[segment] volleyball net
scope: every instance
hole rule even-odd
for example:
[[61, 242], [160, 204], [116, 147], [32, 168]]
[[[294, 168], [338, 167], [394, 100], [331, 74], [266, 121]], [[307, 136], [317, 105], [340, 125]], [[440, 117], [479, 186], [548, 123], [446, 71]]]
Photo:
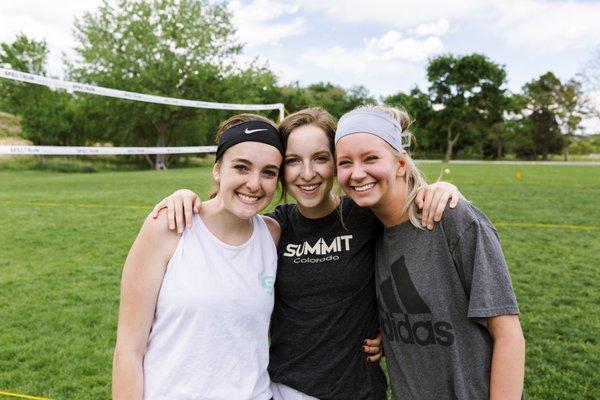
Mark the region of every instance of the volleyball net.
[[[65, 90], [71, 93], [78, 92], [127, 100], [175, 106], [205, 109], [243, 111], [279, 110], [279, 120], [284, 118], [284, 103], [264, 104], [246, 104], [213, 102], [166, 97], [128, 91], [61, 80], [4, 68], [0, 68], [0, 78]], [[0, 154], [25, 155], [142, 155], [169, 154], [211, 153], [216, 151], [216, 146], [153, 147], [122, 147], [50, 146], [16, 145], [0, 145]]]

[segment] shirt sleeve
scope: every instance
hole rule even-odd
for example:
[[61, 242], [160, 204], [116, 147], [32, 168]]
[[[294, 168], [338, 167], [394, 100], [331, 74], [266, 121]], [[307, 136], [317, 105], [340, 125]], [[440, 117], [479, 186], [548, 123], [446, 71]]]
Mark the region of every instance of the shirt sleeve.
[[463, 278], [469, 298], [468, 311], [467, 317], [486, 326], [486, 318], [502, 315], [519, 315], [518, 307], [507, 265], [502, 251], [496, 231], [492, 225], [486, 221], [475, 218], [462, 233], [458, 239], [452, 253], [453, 260], [459, 272], [463, 274]]

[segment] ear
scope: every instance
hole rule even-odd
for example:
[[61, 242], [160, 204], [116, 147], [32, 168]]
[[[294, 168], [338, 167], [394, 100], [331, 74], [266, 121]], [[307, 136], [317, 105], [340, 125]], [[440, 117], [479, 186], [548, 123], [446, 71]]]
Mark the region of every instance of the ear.
[[212, 172], [213, 172], [213, 179], [218, 183], [220, 178], [220, 174], [221, 164], [222, 163], [218, 162], [214, 164]]
[[404, 157], [403, 157], [405, 152], [403, 151], [402, 155], [397, 161], [397, 167], [396, 176], [399, 177], [404, 177], [406, 173], [406, 163]]

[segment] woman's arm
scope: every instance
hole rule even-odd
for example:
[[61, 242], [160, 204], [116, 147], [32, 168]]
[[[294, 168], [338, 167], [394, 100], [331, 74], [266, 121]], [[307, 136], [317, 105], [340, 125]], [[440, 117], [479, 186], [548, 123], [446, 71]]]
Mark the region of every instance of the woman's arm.
[[151, 213], [152, 218], [156, 219], [162, 209], [167, 209], [166, 216], [167, 224], [169, 229], [174, 231], [176, 228], [178, 233], [182, 233], [184, 228], [187, 226], [188, 228], [192, 226], [192, 218], [194, 213], [199, 213], [202, 201], [194, 192], [188, 189], [180, 189], [164, 199], [155, 206]]
[[276, 247], [278, 247], [279, 241], [281, 234], [281, 227], [278, 221], [271, 217], [267, 216], [261, 216], [265, 222], [270, 232]]
[[519, 320], [518, 316], [514, 315], [504, 315], [500, 316], [487, 318], [487, 326], [493, 341], [493, 347], [491, 371], [490, 384], [490, 400], [505, 399], [509, 400], [512, 399], [518, 400], [522, 398], [524, 376], [525, 354], [525, 342]]
[[448, 213], [442, 225], [452, 253], [452, 257], [467, 300], [467, 308], [466, 317], [473, 322], [485, 326], [489, 331], [493, 344], [489, 394], [491, 399], [521, 399], [523, 387], [525, 348], [522, 330], [518, 318], [519, 311], [508, 268], [499, 240], [498, 234], [487, 217], [473, 205], [460, 201], [457, 209]]
[[448, 182], [440, 181], [429, 185], [421, 189], [415, 198], [415, 202], [422, 211], [422, 226], [430, 230], [434, 228], [434, 223], [440, 221], [449, 201], [449, 208], [455, 208], [461, 198], [464, 198], [456, 186]]
[[[450, 208], [455, 208], [462, 195], [456, 186], [450, 183], [441, 181], [443, 182], [436, 182], [421, 189], [414, 201], [422, 211], [422, 225], [429, 229], [433, 229], [434, 223], [439, 222], [448, 203]], [[202, 202], [198, 195], [192, 191], [187, 189], [180, 189], [175, 192], [158, 203], [151, 212], [151, 217], [156, 218], [162, 209], [167, 209], [167, 225], [170, 230], [177, 230], [180, 234], [186, 226], [191, 228], [193, 214], [198, 213]]]
[[161, 213], [158, 219], [154, 219], [149, 216], [142, 227], [127, 257], [122, 275], [120, 308], [116, 343], [113, 364], [112, 391], [114, 400], [141, 400], [143, 396], [143, 380], [142, 363], [150, 330], [152, 325], [158, 294], [168, 262], [172, 256], [179, 240], [179, 235], [167, 228], [166, 213]]

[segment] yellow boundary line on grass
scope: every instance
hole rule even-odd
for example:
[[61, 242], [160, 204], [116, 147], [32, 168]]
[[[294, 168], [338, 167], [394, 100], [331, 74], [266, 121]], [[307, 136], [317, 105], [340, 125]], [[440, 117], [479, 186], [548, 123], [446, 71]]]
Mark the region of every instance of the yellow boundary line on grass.
[[[0, 201], [0, 205], [26, 206], [40, 207], [63, 208], [90, 208], [121, 209], [125, 208], [130, 209], [143, 209], [149, 212], [152, 210], [153, 206], [149, 205], [123, 205], [101, 204], [62, 203], [34, 202]], [[600, 226], [569, 224], [555, 224], [535, 223], [519, 222], [497, 221], [493, 223], [496, 227], [519, 228], [555, 229], [565, 229], [579, 231], [600, 231]]]
[[494, 226], [499, 227], [533, 228], [548, 229], [564, 229], [584, 231], [600, 231], [600, 227], [596, 226], [583, 225], [565, 224], [548, 224], [532, 223], [510, 222], [493, 222]]
[[54, 208], [96, 208], [119, 209], [125, 208], [132, 209], [145, 209], [150, 212], [154, 205], [121, 205], [117, 204], [113, 205], [109, 204], [92, 204], [70, 203], [61, 203], [39, 202], [22, 202], [12, 201], [8, 201], [0, 201], [0, 204], [6, 205], [21, 206], [47, 207]]
[[0, 391], [0, 395], [11, 397], [15, 397], [24, 399], [37, 400], [50, 400], [52, 399], [41, 397], [31, 396], [27, 395], [9, 392]]

